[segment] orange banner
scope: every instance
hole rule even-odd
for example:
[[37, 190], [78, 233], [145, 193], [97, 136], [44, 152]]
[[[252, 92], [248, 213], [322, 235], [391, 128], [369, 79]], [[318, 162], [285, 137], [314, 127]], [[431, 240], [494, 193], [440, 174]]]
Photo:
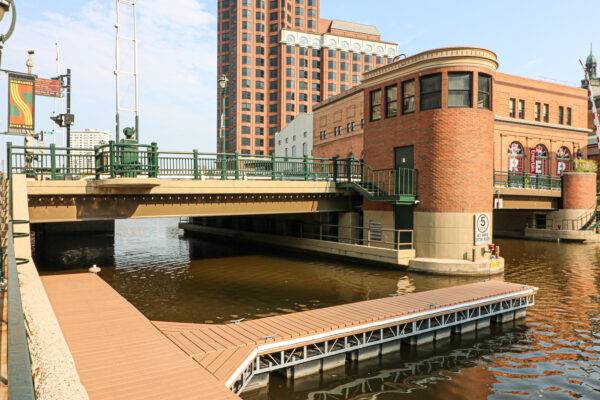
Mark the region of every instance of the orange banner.
[[32, 75], [10, 73], [8, 81], [9, 90], [8, 115], [8, 133], [28, 135], [33, 135], [35, 132], [35, 98], [34, 94], [35, 88], [35, 79]]

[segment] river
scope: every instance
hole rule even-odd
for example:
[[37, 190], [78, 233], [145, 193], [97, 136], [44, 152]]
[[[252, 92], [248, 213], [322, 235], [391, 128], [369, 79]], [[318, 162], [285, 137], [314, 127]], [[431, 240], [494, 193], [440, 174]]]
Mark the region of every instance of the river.
[[[600, 399], [600, 246], [498, 239], [506, 265], [504, 274], [494, 278], [540, 287], [535, 306], [529, 309], [525, 320], [493, 328], [488, 332], [453, 337], [451, 341], [410, 349], [290, 384], [275, 375], [271, 380], [268, 394], [242, 396], [247, 400], [404, 399]], [[41, 274], [49, 274], [86, 271], [93, 263], [102, 267], [100, 276], [151, 320], [203, 323], [221, 323], [240, 318], [251, 319], [389, 296], [393, 293], [403, 294], [474, 282], [483, 278], [455, 278], [432, 276], [329, 259], [261, 246], [249, 246], [225, 240], [209, 240], [185, 237], [173, 218], [130, 221], [117, 221], [115, 235], [48, 235], [43, 243], [35, 246], [35, 260]]]

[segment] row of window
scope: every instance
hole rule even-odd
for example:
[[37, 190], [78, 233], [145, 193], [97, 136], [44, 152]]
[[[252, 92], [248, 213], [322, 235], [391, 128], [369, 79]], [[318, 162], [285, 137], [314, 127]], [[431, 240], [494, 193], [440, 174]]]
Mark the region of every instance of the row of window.
[[[537, 121], [549, 122], [549, 104], [536, 102], [534, 106], [534, 119]], [[565, 112], [565, 107], [559, 105], [558, 110], [558, 123], [562, 125], [565, 124], [570, 126], [572, 123], [572, 109], [569, 107], [566, 108], [566, 115]], [[509, 98], [509, 114], [511, 118], [517, 118], [517, 100], [514, 98]], [[525, 119], [525, 100], [518, 100], [518, 119]]]
[[[289, 150], [286, 146], [285, 151], [285, 157], [297, 157], [296, 145], [291, 146], [291, 155], [289, 154]], [[303, 156], [307, 156], [309, 155], [308, 148], [308, 143], [303, 143], [302, 146], [302, 154]], [[312, 150], [310, 155], [312, 156]]]
[[[530, 149], [529, 159], [530, 173], [546, 175], [550, 173], [549, 168], [549, 153], [547, 147], [541, 143]], [[524, 152], [522, 144], [516, 141], [511, 143], [508, 149], [508, 171], [516, 173], [524, 173]], [[572, 158], [571, 151], [568, 147], [562, 146], [557, 151], [555, 156], [556, 162], [556, 173], [560, 175], [565, 172], [570, 171]]]
[[[350, 133], [355, 131], [355, 122], [351, 122], [347, 124], [346, 129], [347, 133]], [[334, 128], [334, 137], [342, 135], [343, 126], [338, 126]], [[320, 140], [323, 140], [327, 139], [327, 132], [328, 131], [324, 130], [320, 132]], [[361, 119], [361, 129], [364, 129], [364, 119]]]
[[[449, 107], [472, 107], [472, 88], [473, 72], [448, 72], [447, 103]], [[387, 119], [398, 115], [398, 85], [392, 85], [385, 88], [385, 108], [382, 113], [383, 100], [382, 89], [370, 91], [370, 121], [380, 120], [383, 114]], [[442, 74], [438, 73], [424, 76], [419, 78], [420, 96], [420, 110], [425, 110], [441, 108]], [[491, 109], [491, 76], [480, 73], [478, 77], [478, 87], [477, 108]], [[410, 79], [401, 83], [402, 114], [408, 114], [415, 111], [415, 79]]]

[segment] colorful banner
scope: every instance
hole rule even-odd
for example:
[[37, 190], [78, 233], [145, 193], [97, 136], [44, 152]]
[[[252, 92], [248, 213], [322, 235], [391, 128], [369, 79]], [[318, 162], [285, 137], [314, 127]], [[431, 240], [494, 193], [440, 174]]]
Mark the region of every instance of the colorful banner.
[[537, 152], [535, 148], [531, 148], [530, 151], [530, 173], [535, 174], [536, 172]]
[[8, 104], [8, 128], [7, 132], [10, 134], [33, 135], [35, 132], [35, 77], [31, 75], [13, 73], [9, 73], [8, 76], [9, 99]]
[[591, 103], [592, 110], [593, 116], [594, 129], [596, 136], [597, 144], [600, 151], [600, 125], [597, 110], [595, 104], [593, 95], [591, 89], [591, 85], [589, 75], [587, 70], [581, 60], [579, 60], [582, 67], [585, 73], [586, 80], [589, 99]]
[[57, 80], [44, 79], [40, 78], [35, 78], [35, 94], [37, 95], [51, 97], [58, 97], [56, 98], [62, 97], [61, 81]]

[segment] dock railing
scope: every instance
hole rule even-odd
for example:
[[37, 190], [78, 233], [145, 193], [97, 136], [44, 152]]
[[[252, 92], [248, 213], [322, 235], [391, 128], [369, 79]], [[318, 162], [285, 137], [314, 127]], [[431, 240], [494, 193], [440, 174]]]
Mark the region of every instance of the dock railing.
[[12, 219], [11, 194], [10, 182], [4, 175], [0, 176], [2, 216], [2, 244], [0, 248], [2, 255], [2, 279], [6, 286], [0, 290], [7, 290], [6, 298], [7, 302], [7, 334], [8, 400], [35, 400], [34, 382], [30, 354], [21, 295], [18, 271], [17, 266], [29, 262], [29, 260], [16, 258], [14, 248], [14, 240], [28, 236], [26, 233], [13, 233], [13, 224], [29, 223], [26, 221], [16, 221]]
[[494, 187], [499, 187], [523, 189], [559, 190], [562, 190], [562, 178], [558, 176], [507, 171], [500, 171], [494, 170]]

